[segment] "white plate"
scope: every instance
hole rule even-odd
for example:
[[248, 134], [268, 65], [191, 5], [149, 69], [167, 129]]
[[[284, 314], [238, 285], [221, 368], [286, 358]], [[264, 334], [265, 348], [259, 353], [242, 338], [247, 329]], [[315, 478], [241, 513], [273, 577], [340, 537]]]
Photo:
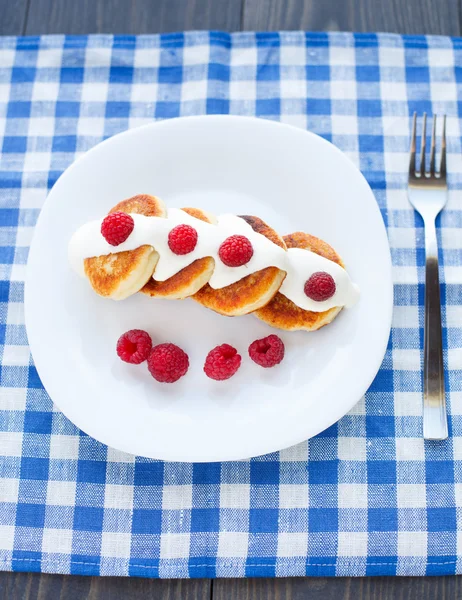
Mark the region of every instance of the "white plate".
[[[375, 198], [362, 175], [337, 148], [312, 133], [270, 121], [232, 116], [209, 116], [168, 120], [118, 134], [95, 147], [67, 169], [50, 193], [39, 218], [29, 256], [25, 297], [27, 330], [34, 361], [46, 390], [65, 415], [86, 433], [112, 447], [138, 455], [166, 460], [207, 461], [242, 459], [288, 447], [321, 432], [350, 410], [366, 391], [381, 365], [390, 331], [392, 308], [392, 287], [390, 254], [385, 229]], [[117, 201], [138, 193], [158, 194], [171, 207], [196, 206], [218, 213], [257, 214], [283, 234], [302, 229], [330, 242], [344, 259], [351, 277], [361, 288], [361, 301], [353, 308], [342, 312], [333, 324], [315, 333], [280, 332], [286, 346], [286, 360], [271, 371], [257, 367], [246, 354], [252, 340], [277, 332], [250, 315], [232, 319], [220, 316], [191, 301], [158, 301], [137, 295], [119, 303], [98, 297], [70, 268], [67, 261], [67, 242], [75, 229], [89, 220], [103, 216]], [[133, 328], [147, 329], [156, 343], [170, 341], [184, 348], [190, 356], [190, 371], [176, 385], [159, 384], [149, 376], [146, 365], [134, 366], [121, 363], [114, 350], [120, 333]], [[211, 348], [226, 341], [239, 349], [244, 361], [238, 374], [226, 382], [212, 382], [202, 372], [204, 357]]]

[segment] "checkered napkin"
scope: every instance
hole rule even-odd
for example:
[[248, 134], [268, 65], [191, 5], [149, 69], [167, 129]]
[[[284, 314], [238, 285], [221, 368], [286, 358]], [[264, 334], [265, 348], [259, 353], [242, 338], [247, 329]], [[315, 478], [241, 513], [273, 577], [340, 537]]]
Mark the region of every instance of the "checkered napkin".
[[[462, 573], [462, 284], [462, 173], [460, 123], [462, 88], [462, 40], [437, 37], [303, 33], [199, 33], [115, 38], [111, 36], [0, 38], [0, 567], [5, 570], [160, 577], [183, 577], [418, 575]], [[23, 297], [26, 259], [36, 220], [50, 187], [73, 160], [107, 136], [157, 119], [208, 113], [252, 115], [281, 121], [316, 132], [342, 149], [364, 173], [374, 192], [388, 230], [394, 266], [395, 302], [393, 329], [383, 366], [367, 394], [348, 415], [318, 437], [287, 450], [246, 461], [211, 464], [168, 463], [136, 457], [110, 449], [80, 432], [54, 406], [42, 386], [29, 351], [24, 324]], [[450, 202], [438, 220], [450, 436], [445, 442], [423, 442], [421, 421], [424, 272], [424, 235], [421, 220], [408, 205], [406, 186], [410, 117], [414, 110], [448, 114]]]

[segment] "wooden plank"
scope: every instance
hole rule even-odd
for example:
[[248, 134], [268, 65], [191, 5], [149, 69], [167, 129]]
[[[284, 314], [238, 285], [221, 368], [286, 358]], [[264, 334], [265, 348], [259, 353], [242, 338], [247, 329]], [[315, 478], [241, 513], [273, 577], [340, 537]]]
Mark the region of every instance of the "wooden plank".
[[19, 35], [23, 34], [25, 25], [28, 0], [0, 0], [0, 35]]
[[0, 600], [123, 600], [139, 598], [147, 599], [162, 598], [173, 600], [211, 600], [211, 580], [161, 580], [114, 577], [92, 577], [53, 575], [30, 573], [0, 573]]
[[[22, 20], [18, 26], [17, 12], [7, 11], [7, 21], [2, 13], [2, 27], [0, 33], [14, 33], [19, 34], [23, 31], [28, 35], [52, 33], [82, 34], [95, 33], [121, 33], [136, 34], [201, 29], [218, 29], [228, 31], [240, 29], [242, 1], [238, 0], [230, 2], [224, 0], [114, 0], [32, 0], [24, 29]], [[79, 600], [124, 600], [128, 598], [168, 598], [172, 600], [211, 600], [211, 580], [158, 580], [48, 575], [32, 573], [0, 573], [0, 600], [46, 600], [52, 599]], [[27, 0], [0, 0], [0, 12], [4, 5], [8, 7], [22, 3], [26, 6]]]
[[215, 580], [213, 588], [213, 600], [372, 600], [436, 600], [453, 600], [457, 598], [462, 598], [462, 577], [447, 576], [449, 577], [384, 577], [362, 578], [325, 578], [253, 579]]
[[375, 32], [380, 31], [413, 34], [436, 34], [457, 36], [461, 34], [460, 17], [461, 13], [460, 0], [376, 0], [246, 0], [243, 15], [243, 29], [268, 31], [287, 30], [340, 31]]
[[[26, 29], [27, 34], [64, 33], [70, 34], [113, 33], [139, 34], [201, 29], [232, 31], [240, 28], [242, 0], [77, 0], [31, 0]], [[6, 2], [12, 0], [0, 0]]]
[[[195, 29], [219, 29], [230, 31], [239, 29], [242, 0], [140, 0], [131, 2], [127, 0], [32, 0], [25, 30], [27, 34], [54, 33], [148, 33]], [[441, 0], [437, 4], [430, 0], [388, 0], [385, 4], [380, 0], [246, 0], [242, 23], [245, 29], [267, 30], [294, 29], [372, 31], [377, 30], [407, 33], [436, 33], [460, 35], [459, 11], [456, 0]], [[214, 598], [218, 600], [299, 600], [306, 599], [340, 600], [353, 597], [357, 600], [432, 599], [451, 600], [462, 596], [460, 578], [387, 578], [359, 579], [307, 579], [219, 580], [213, 582]], [[95, 600], [135, 598], [169, 598], [173, 600], [209, 600], [212, 587], [210, 580], [173, 581], [24, 574], [2, 573], [0, 577], [0, 600], [38, 599]], [[24, 12], [18, 11], [18, 5], [26, 4], [26, 0], [0, 0], [1, 14], [0, 33], [20, 33]]]
[[[381, 31], [412, 34], [422, 34], [461, 35], [462, 0], [373, 0], [245, 0], [242, 25], [244, 30], [276, 31], [280, 30], [349, 31], [367, 32]], [[219, 580], [214, 583], [214, 600], [349, 600], [394, 600], [398, 598], [402, 600], [450, 600], [462, 597], [461, 577], [433, 577], [419, 578], [377, 577], [379, 578], [293, 579], [231, 580], [225, 581]]]
[[[385, 0], [246, 0], [243, 15], [243, 30], [275, 31], [282, 30], [345, 31], [382, 31], [412, 34], [422, 34], [461, 35], [462, 0]], [[421, 600], [462, 598], [461, 579], [453, 577], [417, 578], [380, 578], [295, 579], [215, 581], [213, 600], [352, 600], [394, 600], [398, 598], [405, 600]]]

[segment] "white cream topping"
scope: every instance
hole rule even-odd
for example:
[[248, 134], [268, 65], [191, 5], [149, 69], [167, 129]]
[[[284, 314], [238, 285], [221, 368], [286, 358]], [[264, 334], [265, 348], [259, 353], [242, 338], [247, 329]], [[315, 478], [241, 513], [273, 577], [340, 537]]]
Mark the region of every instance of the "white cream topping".
[[[160, 257], [152, 277], [157, 281], [165, 281], [196, 260], [205, 257], [212, 257], [216, 263], [209, 285], [214, 289], [219, 289], [230, 285], [251, 274], [271, 266], [277, 267], [287, 273], [286, 277], [279, 291], [302, 309], [319, 312], [338, 306], [352, 306], [358, 298], [359, 290], [351, 281], [346, 271], [335, 263], [307, 250], [295, 248], [284, 250], [257, 232], [243, 219], [234, 215], [223, 215], [218, 218], [216, 224], [207, 223], [198, 219], [179, 209], [168, 209], [168, 217], [149, 217], [137, 214], [131, 214], [134, 221], [134, 229], [126, 241], [115, 247], [107, 243], [101, 233], [102, 219], [85, 224], [75, 232], [70, 241], [68, 250], [70, 265], [78, 273], [84, 277], [84, 259], [119, 252], [133, 250], [143, 245], [150, 245], [158, 252]], [[239, 267], [227, 267], [218, 257], [219, 247], [226, 238], [235, 234], [245, 235], [250, 241], [253, 248], [253, 256], [247, 264]], [[311, 275], [318, 271], [325, 271], [333, 277], [336, 285], [336, 293], [329, 299], [320, 303], [307, 297], [304, 292], [304, 284]], [[195, 249], [187, 255], [175, 255], [168, 246], [168, 235], [172, 228], [181, 224], [188, 224], [194, 227], [199, 235]]]

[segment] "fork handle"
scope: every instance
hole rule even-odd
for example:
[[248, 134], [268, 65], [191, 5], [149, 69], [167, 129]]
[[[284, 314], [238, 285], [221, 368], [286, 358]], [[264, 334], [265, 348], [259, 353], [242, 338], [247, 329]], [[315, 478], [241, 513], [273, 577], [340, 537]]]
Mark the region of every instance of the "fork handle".
[[425, 222], [426, 277], [425, 282], [425, 311], [424, 334], [424, 372], [423, 429], [424, 439], [442, 440], [448, 438], [448, 431], [446, 409], [444, 377], [440, 290], [438, 260], [438, 251], [435, 222], [433, 218]]

